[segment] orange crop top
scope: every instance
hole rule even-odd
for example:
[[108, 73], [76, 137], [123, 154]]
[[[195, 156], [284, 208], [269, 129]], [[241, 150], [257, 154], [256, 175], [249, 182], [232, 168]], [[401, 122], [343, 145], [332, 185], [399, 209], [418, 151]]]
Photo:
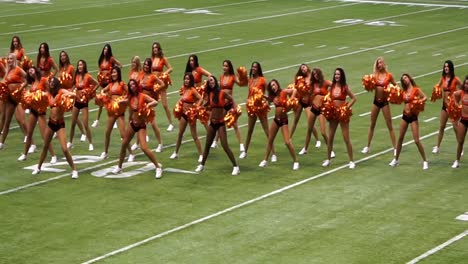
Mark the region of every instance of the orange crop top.
[[441, 79], [442, 87], [444, 91], [444, 92], [448, 92], [452, 93], [456, 91], [457, 89], [457, 84], [461, 82], [460, 81], [458, 77], [454, 76], [452, 81], [450, 85], [450, 87], [448, 87], [448, 82], [449, 84], [450, 79], [444, 76]]
[[90, 85], [90, 81], [92, 77], [91, 77], [89, 73], [86, 73], [83, 77], [79, 74], [78, 73], [75, 77], [75, 86], [77, 90], [81, 90], [89, 87]]
[[278, 96], [274, 98], [273, 102], [276, 108], [277, 107], [285, 107], [287, 102], [287, 92], [285, 90], [281, 90], [279, 95]]
[[16, 83], [20, 83], [24, 82], [25, 78], [22, 73], [22, 69], [20, 67], [16, 66], [14, 69], [8, 72], [5, 78], [6, 84]]
[[39, 60], [37, 63], [37, 67], [43, 72], [49, 72], [51, 70], [53, 63], [53, 59], [52, 57], [48, 57], [45, 61]]
[[[166, 61], [166, 59], [164, 56], [163, 58], [159, 58], [159, 60], [157, 64], [157, 65], [152, 64], [152, 70], [155, 72], [163, 72]], [[152, 62], [154, 62], [155, 58], [152, 58]]]
[[21, 49], [15, 49], [13, 53], [16, 55], [16, 59], [19, 61], [21, 61], [23, 59], [24, 55], [24, 48], [19, 48]]
[[122, 80], [121, 82], [112, 82], [109, 90], [110, 95], [116, 95], [120, 96], [125, 94], [126, 92], [125, 88], [125, 84]]
[[319, 95], [324, 96], [328, 94], [328, 87], [331, 86], [331, 82], [328, 80], [324, 80], [324, 82], [322, 86], [320, 87], [315, 87], [315, 84], [313, 90], [313, 95]]
[[115, 63], [114, 57], [111, 57], [109, 61], [108, 61], [104, 59], [99, 66], [99, 70], [102, 71], [111, 71]]
[[139, 77], [139, 82], [143, 90], [152, 91], [154, 91], [154, 86], [156, 82], [156, 77], [153, 75], [145, 76], [145, 75], [142, 71], [142, 73]]
[[418, 93], [419, 95], [419, 87], [413, 87], [412, 92], [410, 93], [405, 92], [407, 91], [403, 91], [403, 99], [405, 103], [411, 103], [415, 98]]
[[235, 76], [233, 75], [226, 76], [223, 74], [222, 76], [221, 74], [219, 81], [220, 79], [220, 88], [224, 90], [224, 89], [231, 90], [232, 90], [235, 83]]
[[213, 108], [223, 108], [226, 104], [226, 102], [224, 96], [224, 92], [220, 91], [218, 95], [218, 103], [214, 103], [214, 93], [210, 93], [210, 107]]
[[393, 79], [393, 75], [391, 73], [387, 72], [385, 77], [384, 80], [379, 80], [377, 77], [377, 75], [373, 75], [373, 77], [375, 81], [376, 86], [378, 86], [385, 87], [389, 85], [390, 81], [391, 80]]
[[347, 85], [343, 87], [339, 90], [337, 91], [340, 93], [336, 93], [337, 89], [335, 89], [335, 85], [332, 85], [331, 90], [331, 98], [332, 100], [336, 100], [345, 101], [347, 96], [348, 91], [348, 87]]
[[38, 82], [34, 82], [32, 83], [30, 88], [30, 92], [34, 92], [38, 90], [43, 91], [47, 91], [47, 82], [48, 78], [46, 77], [41, 77], [41, 78]]
[[184, 91], [181, 97], [181, 101], [184, 103], [192, 104], [195, 103], [197, 90], [193, 87], [189, 88], [186, 88], [182, 87], [182, 88]]
[[262, 77], [262, 76], [255, 79], [251, 78], [250, 80], [249, 78], [249, 97], [254, 94], [254, 88], [261, 89], [264, 94], [266, 86], [266, 81], [264, 77]]

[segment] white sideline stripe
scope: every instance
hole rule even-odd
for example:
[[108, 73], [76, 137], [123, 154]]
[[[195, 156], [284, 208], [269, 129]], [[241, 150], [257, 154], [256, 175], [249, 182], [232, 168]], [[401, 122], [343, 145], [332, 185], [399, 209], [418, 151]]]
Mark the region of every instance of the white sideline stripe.
[[368, 112], [364, 113], [358, 115], [361, 117], [366, 116], [371, 114], [371, 112]]
[[372, 4], [377, 4], [398, 5], [416, 6], [431, 7], [435, 7], [454, 8], [468, 8], [468, 6], [467, 5], [463, 5], [443, 4], [439, 4], [423, 3], [403, 2], [399, 2], [381, 1], [361, 0], [341, 0], [344, 2], [349, 2], [360, 3], [367, 4], [365, 3]]
[[[259, 196], [255, 198], [233, 206], [204, 217], [198, 219], [183, 225], [174, 228], [129, 245], [100, 256], [82, 263], [83, 264], [87, 264], [94, 263], [101, 260], [118, 254], [160, 238], [195, 225], [225, 214], [240, 208], [265, 199], [288, 190], [320, 178], [349, 167], [349, 164], [343, 165], [308, 178], [286, 186], [266, 194]], [[355, 162], [357, 164], [371, 159], [389, 152], [394, 152], [393, 147], [366, 157]], [[422, 137], [419, 139], [424, 139], [438, 134], [438, 130]], [[403, 144], [405, 146], [414, 142], [414, 139]], [[446, 128], [447, 131], [450, 128]]]
[[237, 42], [243, 40], [241, 39], [234, 39], [232, 40], [228, 41], [230, 42]]
[[424, 120], [424, 122], [427, 122], [425, 123], [430, 122], [434, 120], [438, 118], [437, 117], [434, 117]]
[[406, 263], [409, 264], [413, 264], [417, 263], [422, 260], [428, 257], [433, 254], [437, 253], [437, 252], [463, 238], [468, 235], [468, 230], [465, 230], [465, 231], [454, 237], [445, 242], [430, 250], [421, 255], [414, 259]]

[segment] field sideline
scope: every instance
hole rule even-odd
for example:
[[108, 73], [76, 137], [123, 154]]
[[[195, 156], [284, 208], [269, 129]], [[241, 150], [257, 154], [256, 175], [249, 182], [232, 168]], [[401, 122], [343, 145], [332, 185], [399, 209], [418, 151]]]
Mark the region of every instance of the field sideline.
[[[456, 142], [451, 123], [447, 124], [440, 154], [431, 154], [438, 132], [441, 101], [428, 102], [420, 117], [420, 135], [429, 163], [429, 170], [422, 171], [420, 155], [408, 130], [398, 168], [388, 167], [393, 152], [383, 118], [379, 116], [370, 154], [359, 153], [366, 143], [372, 94], [363, 90], [360, 77], [370, 73], [376, 57], [383, 56], [397, 81], [404, 72], [410, 73], [429, 98], [446, 59], [452, 60], [461, 79], [468, 74], [468, 64], [466, 12], [468, 3], [462, 0], [390, 1], [345, 0], [341, 1], [310, 1], [253, 0], [235, 2], [223, 0], [126, 1], [122, 0], [80, 1], [63, 0], [59, 1], [0, 1], [1, 15], [0, 54], [6, 54], [13, 34], [20, 36], [28, 56], [34, 60], [39, 43], [47, 41], [56, 62], [61, 49], [69, 52], [73, 65], [80, 58], [87, 60], [90, 72], [95, 75], [98, 54], [105, 43], [111, 43], [114, 54], [124, 65], [122, 76], [127, 76], [131, 56], [148, 57], [152, 41], [159, 41], [173, 67], [173, 86], [169, 88], [169, 106], [176, 104], [186, 61], [189, 54], [197, 54], [201, 65], [215, 75], [220, 75], [222, 59], [231, 59], [236, 67], [260, 61], [267, 80], [277, 78], [283, 87], [289, 84], [301, 63], [321, 68], [328, 80], [336, 66], [344, 67], [351, 88], [358, 98], [350, 125], [356, 169], [350, 170], [345, 146], [339, 130], [335, 140], [336, 157], [329, 168], [319, 166], [327, 155], [323, 138], [321, 148], [310, 147], [308, 155], [298, 156], [301, 170], [293, 172], [291, 159], [278, 134], [276, 144], [279, 161], [264, 168], [257, 167], [265, 151], [265, 138], [260, 126], [256, 126], [248, 157], [240, 160], [241, 175], [230, 177], [231, 167], [222, 148], [212, 149], [204, 173], [194, 174], [198, 155], [187, 130], [178, 160], [169, 160], [178, 132], [166, 132], [167, 122], [161, 106], [156, 107], [165, 150], [156, 154], [164, 169], [163, 179], [157, 181], [145, 155], [140, 150], [134, 163], [124, 163], [124, 173], [116, 176], [109, 173], [117, 161], [120, 142], [117, 129], [113, 131], [108, 160], [98, 159], [103, 147], [105, 114], [101, 118], [100, 126], [92, 129], [95, 151], [89, 152], [77, 133], [72, 151], [80, 173], [78, 181], [69, 179], [69, 168], [63, 159], [56, 165], [48, 164], [39, 176], [29, 175], [40, 154], [31, 154], [24, 163], [16, 160], [23, 148], [22, 135], [14, 121], [4, 149], [0, 151], [0, 206], [2, 213], [0, 220], [0, 263], [401, 263], [466, 263], [468, 253], [468, 207], [466, 158], [462, 157], [461, 167], [456, 170], [449, 168], [455, 157]], [[240, 119], [241, 135], [245, 139], [247, 117], [245, 108], [246, 88], [236, 87], [233, 95], [244, 111]], [[293, 141], [297, 153], [302, 147], [307, 124], [303, 114]], [[391, 105], [393, 125], [398, 138], [402, 105]], [[230, 129], [229, 142], [235, 156], [239, 155], [238, 142]], [[90, 121], [95, 120], [97, 107], [90, 104]], [[151, 131], [149, 146], [156, 149], [157, 143]], [[204, 146], [204, 127], [198, 126], [198, 132]], [[53, 142], [57, 153], [62, 158], [59, 143]], [[41, 146], [40, 135], [36, 132], [34, 140]]]

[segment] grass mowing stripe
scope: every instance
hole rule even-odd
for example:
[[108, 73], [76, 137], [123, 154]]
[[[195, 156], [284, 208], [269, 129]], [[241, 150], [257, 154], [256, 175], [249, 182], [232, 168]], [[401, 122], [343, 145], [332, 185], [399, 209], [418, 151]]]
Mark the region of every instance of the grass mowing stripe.
[[[133, 16], [121, 17], [112, 19], [108, 19], [97, 21], [91, 21], [79, 23], [65, 25], [59, 26], [52, 26], [45, 28], [41, 29], [29, 30], [25, 30], [12, 32], [0, 33], [0, 35], [16, 35], [22, 33], [34, 32], [35, 33], [41, 31], [49, 30], [66, 28], [80, 26], [88, 25], [105, 23], [114, 22], [125, 20], [130, 20], [143, 18], [148, 17], [152, 17], [162, 15], [167, 15], [172, 13], [152, 13], [150, 14]], [[267, 0], [256, 0], [252, 1], [242, 2], [215, 6], [210, 6], [192, 9], [195, 10], [210, 8], [213, 8], [229, 6], [247, 4], [259, 2], [264, 2]]]
[[[297, 182], [260, 196], [217, 212], [207, 216], [198, 219], [183, 225], [174, 228], [129, 245], [100, 256], [82, 263], [83, 264], [90, 264], [124, 252], [152, 241], [182, 230], [195, 225], [225, 214], [248, 205], [252, 204], [301, 185], [328, 175], [348, 167], [348, 163], [335, 168]], [[393, 151], [393, 147], [371, 155], [354, 162], [358, 164], [371, 159]], [[438, 135], [438, 131], [420, 137], [421, 140], [437, 135]], [[404, 147], [414, 142], [414, 139], [403, 144]], [[445, 127], [445, 131], [451, 129], [452, 127]]]
[[405, 2], [401, 2], [381, 1], [361, 0], [341, 0], [345, 2], [350, 2], [366, 4], [377, 4], [398, 5], [416, 6], [431, 7], [435, 7], [454, 8], [468, 8], [468, 6], [467, 5], [463, 5], [443, 4], [423, 3]]
[[417, 263], [422, 260], [434, 254], [448, 246], [454, 243], [468, 235], [468, 230], [465, 230], [465, 231], [458, 235], [441, 244], [434, 248], [428, 251], [414, 259], [406, 263], [409, 264], [413, 264]]

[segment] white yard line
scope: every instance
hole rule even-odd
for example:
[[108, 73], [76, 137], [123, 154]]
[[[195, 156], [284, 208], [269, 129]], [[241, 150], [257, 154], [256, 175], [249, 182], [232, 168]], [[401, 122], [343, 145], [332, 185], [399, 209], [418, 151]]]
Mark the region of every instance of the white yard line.
[[450, 239], [443, 243], [428, 251], [414, 259], [406, 263], [409, 264], [413, 264], [417, 263], [422, 260], [434, 254], [448, 246], [460, 240], [466, 236], [468, 235], [468, 230], [465, 230], [465, 231], [458, 235]]
[[[276, 195], [299, 186], [309, 182], [331, 174], [344, 169], [348, 169], [348, 164], [346, 164], [335, 168], [294, 183], [255, 198], [233, 206], [185, 224], [173, 228], [164, 232], [154, 235], [142, 240], [97, 257], [82, 263], [83, 264], [90, 264], [121, 253], [163, 237], [185, 229], [228, 213], [235, 210]], [[368, 156], [355, 162], [357, 164], [358, 164], [376, 157], [380, 156], [389, 152], [393, 152], [393, 147], [388, 149]], [[419, 139], [424, 139], [438, 134], [438, 130], [422, 137]], [[414, 142], [414, 139], [403, 144], [405, 146]]]
[[455, 8], [468, 8], [468, 5], [464, 5], [444, 4], [424, 3], [405, 2], [401, 2], [381, 1], [361, 0], [340, 0], [344, 2], [349, 2], [367, 4], [376, 4], [397, 5], [413, 6], [434, 7]]

